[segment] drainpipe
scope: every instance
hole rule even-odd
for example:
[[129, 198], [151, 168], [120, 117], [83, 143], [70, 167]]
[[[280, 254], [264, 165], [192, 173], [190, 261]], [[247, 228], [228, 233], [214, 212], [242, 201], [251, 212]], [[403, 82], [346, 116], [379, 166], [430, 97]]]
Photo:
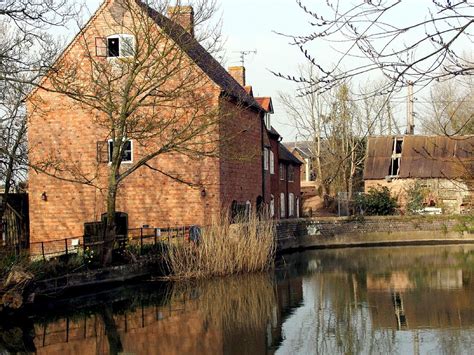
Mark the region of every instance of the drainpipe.
[[264, 128], [265, 130], [264, 123], [264, 113], [262, 116], [262, 111], [260, 111], [261, 127], [261, 148], [262, 156], [261, 161], [262, 181], [262, 185], [261, 187], [262, 191], [262, 195], [261, 195], [264, 202], [266, 203], [265, 188], [265, 181], [266, 175], [265, 177], [264, 162]]
[[286, 211], [285, 211], [287, 220], [290, 217], [289, 212], [290, 212], [289, 199], [289, 175], [288, 171], [289, 171], [290, 164], [287, 164], [286, 167], [285, 171], [286, 179], [285, 177], [286, 193], [285, 199], [286, 201]]

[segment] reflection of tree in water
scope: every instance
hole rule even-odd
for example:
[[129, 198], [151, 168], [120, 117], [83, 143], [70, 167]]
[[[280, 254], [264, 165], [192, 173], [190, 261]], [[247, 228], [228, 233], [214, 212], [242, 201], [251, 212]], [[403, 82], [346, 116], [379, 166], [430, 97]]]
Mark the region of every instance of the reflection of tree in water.
[[[162, 289], [156, 284], [120, 288], [92, 296], [54, 301], [54, 312], [50, 305], [41, 306], [23, 320], [19, 319], [0, 330], [0, 351], [19, 352], [24, 351], [65, 355], [69, 353], [115, 353], [119, 352], [176, 354], [181, 353], [279, 353], [283, 354], [306, 353], [424, 353], [436, 349], [449, 353], [469, 353], [469, 349], [474, 348], [474, 305], [472, 301], [474, 293], [473, 270], [459, 262], [468, 249], [443, 247], [439, 248], [425, 248], [346, 250], [345, 259], [343, 250], [301, 253], [285, 257], [285, 265], [279, 267], [274, 275], [247, 275], [185, 284], [163, 285]], [[399, 331], [396, 315], [398, 307], [406, 318], [403, 332]]]
[[[447, 353], [461, 353], [473, 346], [474, 307], [466, 302], [468, 296], [472, 297], [474, 289], [471, 280], [472, 270], [467, 263], [461, 262], [464, 256], [470, 254], [473, 246], [456, 246], [452, 247], [422, 247], [359, 249], [328, 251], [313, 251], [287, 256], [285, 263], [299, 270], [299, 275], [306, 275], [303, 279], [304, 303], [283, 326], [285, 340], [278, 353], [287, 354], [292, 352], [333, 353], [388, 353], [408, 351], [412, 352], [441, 349]], [[409, 331], [400, 333], [400, 327]], [[401, 321], [398, 326], [397, 311]], [[409, 307], [406, 315], [405, 306]], [[459, 319], [451, 319], [457, 315]]]
[[[29, 328], [33, 331], [28, 336], [31, 346], [25, 349], [31, 352], [54, 354], [74, 353], [79, 349], [84, 353], [118, 353], [122, 352], [145, 353], [159, 352], [168, 354], [193, 352], [198, 353], [230, 353], [247, 349], [251, 352], [265, 351], [266, 344], [265, 331], [273, 312], [276, 308], [274, 287], [270, 275], [251, 275], [187, 284], [176, 284], [157, 292], [153, 286], [146, 288], [122, 288], [118, 291], [98, 295], [94, 301], [80, 296], [68, 305], [69, 301], [55, 303], [56, 312], [46, 311], [51, 305], [43, 307], [45, 311], [38, 310], [32, 317], [34, 324]], [[12, 329], [2, 332], [3, 337], [12, 333], [11, 339], [7, 339], [7, 350], [24, 351], [25, 345], [21, 334]], [[80, 307], [82, 301], [88, 307]]]

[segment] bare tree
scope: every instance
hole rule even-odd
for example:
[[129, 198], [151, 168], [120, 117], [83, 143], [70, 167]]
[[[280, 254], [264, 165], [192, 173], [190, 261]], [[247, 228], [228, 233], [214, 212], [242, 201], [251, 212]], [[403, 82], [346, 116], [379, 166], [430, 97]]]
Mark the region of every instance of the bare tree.
[[26, 179], [27, 152], [26, 141], [27, 122], [24, 101], [29, 91], [37, 84], [39, 79], [46, 73], [58, 52], [58, 44], [47, 32], [49, 28], [62, 26], [73, 16], [77, 14], [65, 0], [55, 1], [35, 1], [29, 0], [17, 1], [6, 0], [0, 4], [0, 143], [0, 172], [4, 185], [2, 204], [3, 212], [7, 203], [11, 187]]
[[[33, 163], [35, 169], [61, 179], [97, 186], [107, 191], [107, 221], [103, 257], [104, 265], [110, 262], [116, 234], [116, 201], [119, 190], [125, 180], [139, 169], [150, 169], [183, 183], [193, 183], [157, 167], [155, 159], [161, 156], [184, 155], [197, 159], [216, 156], [219, 148], [218, 122], [222, 117], [214, 100], [215, 94], [210, 88], [210, 80], [185, 53], [190, 50], [205, 53], [196, 40], [205, 43], [207, 51], [212, 51], [219, 42], [214, 26], [204, 27], [214, 10], [214, 1], [202, 0], [194, 3], [195, 26], [200, 30], [195, 40], [192, 34], [193, 28], [183, 28], [182, 15], [191, 8], [177, 6], [165, 16], [169, 8], [169, 2], [161, 0], [146, 4], [133, 0], [114, 1], [109, 10], [110, 16], [103, 16], [113, 33], [122, 33], [120, 47], [112, 48], [101, 35], [104, 31], [93, 27], [79, 33], [75, 46], [80, 55], [62, 55], [42, 85], [46, 89], [38, 91], [35, 100], [41, 100], [41, 94], [52, 92], [64, 95], [77, 107], [88, 113], [102, 138], [98, 145], [98, 161], [95, 169], [87, 171], [67, 165], [60, 152], [53, 152], [48, 160]], [[140, 156], [132, 161], [129, 156], [132, 142], [134, 146], [140, 147]], [[105, 168], [108, 182], [102, 187], [100, 177]]]
[[431, 90], [429, 98], [426, 99], [424, 106], [426, 108], [422, 123], [424, 131], [429, 134], [435, 134], [453, 136], [469, 134], [474, 134], [474, 85], [472, 77], [469, 77], [464, 80], [452, 80], [441, 83], [437, 83]]
[[[324, 93], [311, 92], [306, 95], [300, 95], [280, 94], [280, 100], [297, 131], [299, 136], [311, 142], [311, 148], [316, 179], [321, 188], [324, 195], [331, 195], [338, 191], [348, 191], [352, 196], [353, 188], [358, 186], [357, 177], [361, 175], [364, 155], [365, 139], [368, 135], [377, 134], [390, 134], [399, 130], [394, 119], [390, 102], [386, 96], [376, 97], [366, 97], [362, 100], [355, 100], [349, 85], [343, 85]], [[300, 67], [300, 76], [312, 78], [316, 75], [314, 66]], [[362, 93], [372, 89], [377, 83], [368, 83], [359, 89]]]
[[[418, 88], [428, 85], [434, 80], [448, 79], [462, 75], [471, 75], [474, 70], [473, 61], [462, 55], [460, 47], [464, 42], [468, 46], [472, 44], [471, 30], [474, 22], [474, 3], [463, 0], [433, 0], [425, 2], [426, 11], [423, 17], [410, 22], [400, 14], [411, 12], [414, 5], [410, 2], [395, 0], [346, 1], [330, 0], [312, 5], [306, 0], [295, 0], [312, 25], [312, 32], [303, 35], [283, 34], [291, 39], [291, 44], [300, 48], [304, 56], [317, 70], [317, 76], [313, 78], [305, 77], [300, 78], [285, 74], [276, 75], [305, 85], [300, 90], [301, 94], [326, 91], [353, 78], [363, 79], [378, 73], [387, 80], [383, 88], [366, 93], [370, 96], [398, 91], [412, 81]], [[314, 49], [327, 43], [331, 44], [337, 54], [335, 61], [328, 66], [321, 63]]]

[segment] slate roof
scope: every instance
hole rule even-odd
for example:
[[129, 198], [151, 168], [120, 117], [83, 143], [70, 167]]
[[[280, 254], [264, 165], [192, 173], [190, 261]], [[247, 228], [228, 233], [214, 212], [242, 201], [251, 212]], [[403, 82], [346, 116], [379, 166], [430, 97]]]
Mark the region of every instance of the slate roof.
[[246, 91], [213, 57], [193, 36], [179, 25], [140, 0], [136, 0], [137, 3], [174, 42], [196, 63], [211, 80], [219, 86], [224, 93], [242, 102], [251, 107], [261, 110], [260, 106], [253, 97], [249, 95]]
[[294, 164], [298, 165], [302, 165], [303, 163], [298, 159], [281, 143], [279, 143], [279, 160], [285, 161]]
[[403, 138], [399, 178], [452, 178], [467, 177], [472, 179], [474, 175], [474, 135], [453, 137], [441, 136], [412, 136], [408, 135], [398, 137], [394, 136], [372, 137], [368, 137], [367, 148], [367, 157], [365, 162], [364, 175], [364, 179], [369, 180], [383, 179], [388, 175], [390, 166], [393, 149], [393, 143], [395, 138]]
[[305, 158], [310, 158], [313, 156], [312, 151], [312, 142], [308, 141], [301, 141], [297, 142], [287, 142], [283, 144], [291, 151], [295, 149], [297, 149], [301, 155]]

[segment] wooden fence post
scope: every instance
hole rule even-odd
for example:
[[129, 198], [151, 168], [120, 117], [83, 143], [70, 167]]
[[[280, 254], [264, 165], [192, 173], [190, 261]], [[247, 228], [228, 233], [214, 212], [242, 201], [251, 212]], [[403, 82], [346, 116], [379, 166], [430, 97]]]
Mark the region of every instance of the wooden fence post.
[[44, 244], [44, 243], [45, 242], [41, 242], [41, 246], [43, 259], [44, 261], [45, 259]]
[[65, 253], [67, 257], [68, 255], [68, 241], [66, 237], [65, 242]]

